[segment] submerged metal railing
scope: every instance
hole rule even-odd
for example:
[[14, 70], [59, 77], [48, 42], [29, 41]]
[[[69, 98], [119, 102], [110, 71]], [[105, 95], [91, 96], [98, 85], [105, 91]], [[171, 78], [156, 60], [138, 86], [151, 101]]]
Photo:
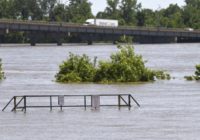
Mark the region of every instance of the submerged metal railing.
[[[13, 106], [11, 110], [11, 111], [15, 111], [20, 110], [26, 112], [27, 110], [27, 108], [48, 108], [51, 110], [54, 108], [60, 108], [61, 110], [66, 107], [83, 107], [86, 111], [87, 107], [93, 107], [95, 103], [98, 107], [103, 106], [115, 106], [119, 107], [119, 110], [122, 107], [127, 107], [130, 109], [132, 106], [132, 100], [139, 108], [140, 106], [140, 105], [134, 97], [130, 94], [105, 94], [103, 95], [33, 95], [15, 96], [11, 98], [11, 99], [2, 110], [3, 111], [4, 111], [12, 104]], [[33, 101], [34, 101], [34, 98], [39, 98], [39, 99], [43, 98], [47, 98], [49, 101], [48, 105], [29, 105], [28, 101], [26, 100]], [[103, 97], [117, 97], [117, 103], [113, 104], [102, 104], [101, 105], [100, 100]], [[75, 97], [81, 97], [82, 100], [83, 98], [83, 102], [81, 104], [77, 105], [69, 104], [70, 105], [65, 105], [66, 101], [63, 99], [70, 99], [70, 101], [73, 101]], [[93, 97], [95, 96], [99, 97], [99, 103], [96, 103], [92, 100], [94, 100]], [[55, 105], [55, 99], [53, 103], [53, 98], [56, 98], [57, 98], [58, 104]], [[89, 101], [89, 105], [88, 103]]]

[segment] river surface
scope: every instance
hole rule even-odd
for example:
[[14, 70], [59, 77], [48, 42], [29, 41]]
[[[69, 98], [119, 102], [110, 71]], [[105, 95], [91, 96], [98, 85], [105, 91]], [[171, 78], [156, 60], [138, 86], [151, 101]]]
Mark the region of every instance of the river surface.
[[[179, 44], [135, 45], [135, 49], [136, 53], [141, 54], [145, 60], [149, 61], [145, 64], [152, 69], [160, 69], [165, 70], [171, 74], [173, 79], [166, 81], [158, 81], [149, 83], [137, 84], [93, 84], [89, 83], [85, 84], [59, 84], [55, 82], [54, 76], [58, 70], [59, 64], [68, 57], [68, 53], [72, 52], [76, 54], [87, 54], [92, 58], [97, 56], [99, 61], [109, 59], [109, 55], [117, 51], [116, 46], [112, 45], [94, 45], [90, 46], [73, 44], [64, 46], [44, 45], [33, 47], [26, 45], [0, 45], [0, 58], [2, 58], [6, 79], [0, 82], [0, 109], [2, 109], [11, 98], [16, 95], [30, 95], [69, 94], [132, 94], [142, 106], [139, 108], [135, 106], [130, 110], [123, 108], [119, 111], [117, 107], [101, 107], [99, 111], [94, 111], [89, 108], [86, 111], [82, 108], [66, 108], [61, 112], [58, 107], [50, 111], [47, 109], [28, 109], [26, 113], [20, 112], [10, 112], [11, 106], [4, 112], [0, 112], [0, 140], [92, 140], [200, 140], [200, 83], [195, 81], [185, 81], [183, 77], [186, 75], [193, 75], [195, 70], [194, 66], [200, 63], [200, 44]], [[112, 98], [109, 102], [113, 102]], [[79, 99], [74, 101], [79, 102]]]

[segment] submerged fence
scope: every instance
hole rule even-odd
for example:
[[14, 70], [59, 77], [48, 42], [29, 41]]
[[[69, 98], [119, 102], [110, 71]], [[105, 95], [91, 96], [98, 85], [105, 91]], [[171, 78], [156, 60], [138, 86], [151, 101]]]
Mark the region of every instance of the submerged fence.
[[127, 107], [130, 109], [132, 106], [132, 102], [133, 102], [139, 107], [141, 106], [140, 105], [134, 97], [130, 94], [108, 94], [104, 95], [33, 95], [15, 96], [11, 98], [11, 99], [1, 111], [5, 111], [8, 107], [8, 106], [12, 105], [12, 107], [11, 111], [16, 111], [18, 110], [26, 112], [28, 108], [48, 108], [53, 111], [53, 108], [58, 108], [62, 109], [68, 107], [82, 107], [86, 110], [89, 106], [90, 107], [94, 109], [98, 109], [102, 106], [115, 106], [120, 108], [123, 107]]

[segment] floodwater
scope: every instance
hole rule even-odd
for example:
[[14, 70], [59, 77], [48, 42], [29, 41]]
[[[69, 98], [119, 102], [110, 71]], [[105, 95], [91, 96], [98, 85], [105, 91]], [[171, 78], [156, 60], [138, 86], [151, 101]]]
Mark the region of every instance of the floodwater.
[[200, 63], [200, 44], [181, 44], [135, 45], [135, 51], [143, 56], [144, 59], [149, 61], [145, 64], [152, 69], [160, 69], [168, 71], [174, 78], [168, 81], [158, 81], [150, 83], [136, 84], [93, 84], [89, 83], [85, 84], [59, 84], [54, 82], [54, 76], [58, 70], [58, 66], [63, 60], [67, 58], [69, 51], [78, 54], [84, 53], [92, 57], [97, 56], [98, 60], [109, 59], [109, 55], [117, 50], [114, 45], [95, 45], [91, 46], [74, 44], [59, 47], [54, 45], [38, 46], [34, 47], [23, 45], [0, 45], [0, 57], [3, 61], [3, 67], [7, 78], [0, 83], [0, 108], [2, 109], [11, 98], [11, 97], [17, 95], [74, 94], [132, 94], [142, 106], [139, 108], [135, 106], [130, 110], [123, 108], [119, 111], [117, 107], [103, 107], [98, 111], [92, 111], [89, 107], [86, 111], [82, 108], [65, 108], [62, 112], [58, 108], [51, 111], [48, 109], [28, 109], [27, 113], [19, 112], [14, 113], [7, 110], [4, 112], [0, 112], [0, 140], [91, 140], [169, 140], [200, 140], [200, 83], [195, 81], [185, 81], [183, 77], [186, 75], [192, 75], [195, 70], [194, 66]]

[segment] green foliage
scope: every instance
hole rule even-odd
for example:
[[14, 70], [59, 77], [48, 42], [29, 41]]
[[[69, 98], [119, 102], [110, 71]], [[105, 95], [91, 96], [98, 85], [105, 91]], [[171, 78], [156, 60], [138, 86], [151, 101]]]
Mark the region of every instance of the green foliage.
[[185, 76], [184, 78], [189, 81], [193, 81], [194, 79], [194, 77], [192, 76]]
[[87, 20], [86, 19], [93, 17], [91, 9], [91, 3], [88, 2], [88, 0], [69, 0], [69, 4], [70, 3], [68, 7], [67, 6], [68, 19], [69, 17], [68, 21], [70, 22], [77, 23], [83, 23]]
[[[153, 10], [149, 9], [144, 9], [140, 3], [137, 3], [137, 0], [107, 0], [107, 6], [104, 11], [100, 12], [96, 15], [96, 18], [115, 19], [119, 21], [119, 25], [128, 26], [143, 26], [147, 27], [150, 26], [155, 27], [178, 28], [189, 28], [200, 29], [200, 0], [185, 0], [186, 6], [180, 7], [176, 4], [172, 4], [168, 7], [164, 9]], [[62, 3], [64, 1], [52, 0], [0, 0], [0, 18], [21, 19], [28, 20], [35, 20], [56, 21], [63, 22], [84, 23], [88, 19], [93, 17], [91, 10], [91, 3], [87, 0], [69, 0], [69, 5]], [[24, 39], [20, 39], [23, 38], [29, 38], [24, 34], [22, 38], [21, 34], [14, 33], [2, 37], [3, 42], [14, 42], [23, 43]], [[79, 37], [75, 35], [73, 38], [76, 42], [80, 42]], [[49, 36], [48, 38], [52, 42]], [[72, 40], [68, 38], [69, 39], [65, 41]], [[14, 38], [13, 41], [11, 40], [12, 38]]]
[[124, 20], [127, 26], [128, 25], [135, 25], [136, 23], [136, 14], [137, 4], [137, 0], [122, 0], [121, 3], [120, 9], [121, 15]]
[[17, 19], [29, 19], [29, 17], [31, 17], [33, 21], [34, 20], [41, 20], [43, 16], [40, 0], [12, 0], [14, 7], [13, 7], [15, 10], [15, 15]]
[[96, 68], [95, 66], [96, 60], [96, 58], [93, 64], [91, 61], [88, 56], [84, 55], [82, 56], [74, 55], [70, 53], [70, 55], [69, 59], [63, 62], [60, 66], [60, 70], [58, 74], [56, 76], [56, 80], [59, 82], [67, 83], [68, 82], [98, 82], [102, 83], [123, 82], [136, 82], [153, 81], [156, 76], [158, 80], [159, 79], [170, 79], [170, 76], [161, 71], [154, 71], [149, 69], [145, 67], [145, 61], [143, 61], [142, 56], [135, 54], [133, 47], [130, 45], [121, 46], [120, 45], [118, 46], [119, 50], [120, 51], [110, 56], [111, 61], [99, 61], [99, 62]]
[[0, 0], [0, 18], [15, 18], [16, 14], [15, 16], [15, 11], [14, 7], [13, 0]]
[[64, 4], [60, 4], [56, 5], [52, 13], [52, 18], [53, 20], [62, 22], [63, 21], [67, 21], [68, 20], [67, 17], [66, 9]]
[[9, 33], [5, 35], [4, 34], [4, 39], [2, 40], [3, 44], [4, 42], [7, 43], [12, 43], [19, 42], [24, 43], [25, 42], [24, 33], [22, 32], [11, 32]]
[[120, 12], [118, 8], [119, 4], [119, 0], [107, 0], [107, 5], [109, 5], [105, 8], [104, 12], [99, 12], [96, 17], [99, 18], [104, 18], [115, 19], [119, 19], [120, 17]]
[[123, 35], [122, 37], [121, 35], [118, 41], [120, 43], [131, 43], [129, 44], [133, 43], [133, 38], [134, 37], [130, 36]]
[[186, 6], [184, 8], [183, 16], [184, 22], [187, 27], [196, 28], [194, 29], [199, 29], [200, 27], [200, 2], [199, 0], [185, 0], [186, 4]]
[[107, 7], [105, 11], [106, 11], [108, 17], [112, 18], [113, 19], [118, 19], [119, 17], [119, 10], [117, 8], [119, 5], [119, 0], [107, 0], [108, 7]]
[[200, 80], [200, 64], [198, 65], [196, 65], [195, 78], [196, 80]]
[[105, 62], [100, 62], [99, 67], [97, 70], [97, 75], [96, 73], [95, 81], [100, 82], [105, 81], [105, 79], [112, 82], [129, 82], [148, 81], [153, 80], [153, 71], [148, 70], [145, 66], [141, 56], [135, 54], [133, 48], [130, 46], [128, 45], [124, 47], [118, 46], [120, 47], [120, 51], [115, 54], [112, 54], [110, 58], [111, 58], [111, 61]]
[[197, 67], [196, 68], [195, 75], [191, 76], [185, 76], [184, 78], [189, 81], [195, 80], [199, 81], [200, 79], [200, 64], [195, 66]]
[[4, 79], [4, 73], [2, 69], [2, 60], [0, 58], [0, 80]]
[[[96, 17], [99, 18], [113, 19], [117, 19], [120, 25], [127, 25], [150, 26], [169, 27], [176, 28], [180, 28], [189, 27], [193, 28], [198, 29], [200, 28], [200, 0], [185, 0], [186, 4], [184, 7], [180, 7], [176, 4], [172, 4], [168, 7], [164, 9], [159, 9], [155, 11], [148, 9], [144, 9], [140, 3], [137, 3], [137, 0], [107, 0], [107, 6], [104, 11], [98, 13]], [[69, 5], [62, 3], [58, 3], [61, 1], [55, 0], [0, 0], [0, 18], [25, 19], [39, 20], [58, 21], [62, 21], [80, 23], [84, 23], [86, 19], [94, 17], [91, 11], [91, 3], [87, 0], [69, 0]]]
[[118, 20], [120, 25], [136, 25], [136, 14], [138, 6], [137, 4], [137, 0], [121, 0], [123, 1], [115, 0], [107, 0], [107, 5], [108, 5], [103, 12], [99, 12], [96, 17], [99, 18], [113, 19], [117, 19]]
[[43, 17], [47, 17], [45, 16], [49, 17], [47, 19], [50, 21], [55, 21], [55, 17], [53, 13], [54, 13], [55, 6], [58, 4], [58, 0], [37, 0], [39, 1], [38, 4], [40, 5], [43, 16]]
[[70, 53], [69, 58], [68, 60], [63, 62], [60, 66], [60, 70], [58, 74], [56, 76], [56, 80], [59, 82], [92, 82], [95, 73], [95, 69], [93, 63], [91, 63], [89, 57], [85, 55], [80, 56]]
[[97, 15], [98, 18], [109, 18], [118, 19], [120, 25], [130, 25], [147, 26], [151, 26], [155, 27], [156, 26], [160, 27], [177, 28], [191, 27], [192, 28], [199, 29], [200, 27], [200, 1], [198, 0], [186, 0], [186, 6], [182, 7], [180, 7], [176, 4], [172, 4], [168, 7], [165, 9], [159, 9], [155, 11], [154, 11], [150, 9], [143, 9], [140, 3], [138, 5], [136, 0], [123, 0], [120, 2], [117, 0], [107, 0], [108, 7], [103, 11], [105, 12], [99, 12]]
[[160, 10], [160, 20], [159, 18], [160, 22], [160, 26], [164, 27], [175, 28], [180, 28], [184, 27], [184, 24], [182, 16], [183, 11], [177, 4], [173, 5], [175, 4], [170, 4], [168, 8]]
[[149, 9], [140, 9], [137, 13], [136, 17], [137, 19], [137, 25], [140, 26], [156, 26], [156, 19], [155, 21], [156, 17], [156, 14], [153, 10]]
[[154, 74], [157, 79], [164, 80], [165, 79], [170, 80], [171, 78], [170, 74], [166, 73], [163, 71], [154, 71]]

